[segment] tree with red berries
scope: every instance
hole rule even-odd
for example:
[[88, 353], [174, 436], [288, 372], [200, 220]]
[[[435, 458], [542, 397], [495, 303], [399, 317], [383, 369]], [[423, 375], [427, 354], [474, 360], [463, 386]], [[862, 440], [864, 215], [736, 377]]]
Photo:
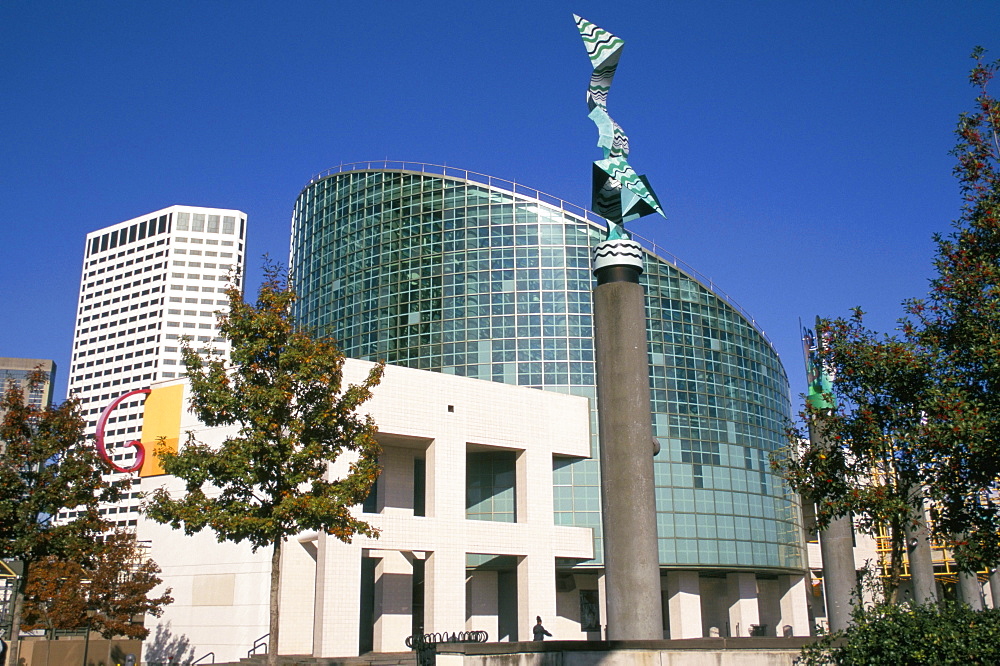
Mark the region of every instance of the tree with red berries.
[[962, 212], [949, 236], [936, 236], [935, 273], [928, 298], [907, 303], [911, 319], [904, 322], [903, 332], [925, 351], [930, 360], [933, 385], [921, 404], [926, 420], [919, 454], [924, 481], [939, 509], [935, 528], [943, 537], [962, 535], [951, 540], [958, 560], [971, 570], [1000, 561], [1000, 520], [996, 493], [1000, 470], [1000, 102], [989, 94], [988, 85], [1000, 67], [1000, 61], [986, 62], [984, 49], [978, 48], [972, 53], [976, 62], [969, 79], [978, 92], [974, 111], [961, 115], [956, 132], [959, 140], [953, 152], [958, 161], [954, 170], [963, 196]]
[[849, 317], [822, 321], [817, 332], [824, 342], [820, 360], [831, 376], [828, 399], [820, 406], [807, 404], [804, 416], [810, 423], [822, 425], [823, 437], [803, 446], [803, 433], [793, 428], [788, 458], [775, 461], [794, 488], [816, 504], [820, 527], [832, 518], [853, 515], [861, 530], [872, 533], [881, 525], [888, 528], [892, 542], [887, 587], [890, 596], [898, 584], [906, 532], [928, 498], [934, 503], [934, 535], [951, 546], [961, 568], [970, 571], [1000, 562], [1000, 521], [996, 482], [1000, 479], [1000, 104], [987, 90], [1000, 62], [986, 62], [984, 49], [976, 48], [970, 80], [978, 93], [974, 111], [960, 115], [954, 157], [964, 205], [950, 235], [936, 235], [935, 271], [927, 298], [908, 300], [898, 331], [883, 335], [866, 328], [860, 308]]

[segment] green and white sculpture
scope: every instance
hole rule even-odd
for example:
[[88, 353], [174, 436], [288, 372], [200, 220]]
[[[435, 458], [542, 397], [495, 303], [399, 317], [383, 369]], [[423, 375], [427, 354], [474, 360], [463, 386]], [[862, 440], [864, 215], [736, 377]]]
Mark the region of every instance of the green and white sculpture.
[[611, 640], [658, 640], [663, 638], [653, 455], [659, 447], [653, 436], [650, 393], [645, 290], [639, 280], [643, 270], [644, 249], [624, 231], [624, 222], [662, 210], [647, 182], [628, 165], [628, 137], [607, 113], [607, 95], [625, 42], [582, 18], [575, 16], [594, 69], [587, 95], [590, 117], [597, 126], [604, 158], [593, 164], [593, 210], [608, 220], [608, 237], [594, 247], [593, 323], [597, 397], [606, 609], [606, 639]]
[[592, 210], [609, 221], [608, 236], [611, 240], [629, 237], [624, 229], [624, 222], [654, 213], [665, 215], [645, 176], [637, 174], [627, 161], [629, 154], [629, 139], [622, 129], [609, 115], [607, 109], [608, 94], [625, 41], [579, 16], [573, 15], [594, 69], [588, 90], [587, 101], [590, 111], [589, 116], [597, 126], [599, 134], [598, 146], [603, 149], [604, 159], [593, 163], [593, 177]]

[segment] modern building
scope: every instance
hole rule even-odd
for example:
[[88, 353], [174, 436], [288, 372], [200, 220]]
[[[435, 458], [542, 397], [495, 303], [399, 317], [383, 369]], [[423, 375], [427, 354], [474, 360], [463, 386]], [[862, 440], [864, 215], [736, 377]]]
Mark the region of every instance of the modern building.
[[[290, 264], [298, 297], [295, 313], [303, 326], [335, 336], [348, 356], [588, 398], [596, 421], [592, 312], [592, 248], [601, 240], [603, 220], [585, 210], [516, 183], [452, 168], [410, 163], [363, 163], [343, 166], [314, 178], [298, 197], [293, 214]], [[676, 637], [761, 633], [808, 632], [804, 548], [798, 502], [768, 464], [770, 453], [785, 445], [784, 429], [790, 414], [788, 380], [778, 355], [754, 320], [709, 281], [659, 249], [647, 245], [643, 282], [646, 289], [654, 434], [661, 447], [655, 458], [657, 516], [665, 635]], [[557, 584], [569, 587], [578, 575], [601, 575], [602, 548], [597, 428], [592, 426], [589, 457], [553, 457], [553, 523], [592, 529], [593, 557], [559, 557], [555, 563]], [[468, 516], [499, 525], [514, 520], [507, 486], [487, 483], [468, 491]], [[492, 478], [511, 463], [487, 457], [469, 462], [468, 479]], [[580, 603], [601, 606], [604, 600], [579, 586]], [[600, 631], [597, 621], [581, 630]]]
[[[556, 578], [555, 562], [590, 560], [594, 553], [590, 529], [554, 524], [553, 461], [579, 460], [590, 455], [589, 406], [585, 398], [388, 365], [383, 379], [363, 408], [377, 422], [383, 471], [369, 501], [356, 509], [361, 517], [382, 532], [378, 538], [356, 536], [349, 545], [328, 534], [308, 532], [289, 539], [282, 551], [280, 653], [324, 657], [352, 655], [370, 651], [405, 652], [405, 639], [413, 633], [474, 630], [487, 631], [491, 640], [530, 640], [533, 617], [541, 614], [556, 637], [583, 639], [600, 633], [581, 622], [581, 597], [596, 601], [600, 582], [593, 571]], [[162, 577], [175, 600], [160, 618], [146, 617], [151, 633], [144, 646], [144, 661], [186, 663], [213, 651], [217, 661], [237, 661], [268, 631], [270, 551], [266, 548], [254, 553], [247, 544], [218, 543], [210, 530], [191, 536], [141, 518], [136, 536], [152, 545], [148, 554], [162, 567]], [[142, 440], [151, 444], [159, 438], [183, 448], [187, 433], [212, 446], [236, 429], [206, 427], [185, 407], [189, 389], [185, 379], [154, 384], [144, 408]], [[183, 490], [183, 481], [163, 475], [151, 460], [142, 470], [144, 486]], [[362, 382], [373, 364], [349, 359], [345, 365], [345, 382]], [[184, 645], [183, 654], [165, 652], [163, 645]], [[599, 624], [596, 602], [591, 623]]]
[[[33, 371], [42, 371], [45, 375], [45, 381], [25, 396], [27, 403], [32, 406], [38, 408], [49, 406], [52, 401], [52, 393], [57, 369], [54, 361], [45, 359], [35, 359], [4, 357], [0, 357], [0, 390], [5, 390], [12, 385], [22, 389], [27, 389], [27, 378]], [[3, 410], [0, 410], [0, 418], [3, 414]]]
[[[225, 350], [226, 344], [216, 331], [216, 312], [226, 311], [229, 302], [224, 293], [227, 284], [242, 274], [245, 258], [246, 214], [240, 211], [175, 205], [94, 231], [86, 236], [68, 386], [68, 392], [79, 399], [92, 436], [101, 412], [111, 400], [131, 390], [148, 387], [152, 382], [181, 375], [180, 338], [188, 335], [195, 347], [209, 345]], [[115, 463], [126, 468], [133, 462], [135, 451], [132, 447], [114, 448], [137, 438], [142, 414], [141, 395], [120, 405], [108, 422], [106, 441]], [[117, 527], [135, 527], [141, 486], [138, 482], [122, 503], [101, 509]], [[72, 510], [59, 516], [72, 519]]]

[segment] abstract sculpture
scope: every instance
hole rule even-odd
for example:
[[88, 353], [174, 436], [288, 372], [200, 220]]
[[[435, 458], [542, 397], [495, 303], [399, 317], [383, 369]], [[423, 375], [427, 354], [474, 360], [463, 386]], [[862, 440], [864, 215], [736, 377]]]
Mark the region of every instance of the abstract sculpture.
[[105, 426], [111, 414], [120, 403], [131, 397], [138, 395], [147, 395], [151, 393], [151, 389], [138, 389], [126, 393], [113, 400], [103, 411], [96, 424], [95, 437], [95, 442], [98, 454], [105, 462], [117, 472], [128, 473], [139, 471], [142, 467], [145, 457], [145, 449], [141, 442], [136, 440], [128, 442], [125, 446], [130, 446], [136, 449], [136, 455], [135, 462], [129, 467], [122, 467], [114, 462], [106, 450], [105, 441]]
[[594, 346], [596, 375], [606, 607], [606, 635], [608, 640], [660, 640], [663, 636], [653, 456], [659, 448], [652, 431], [645, 291], [640, 281], [645, 250], [624, 230], [623, 222], [656, 212], [663, 213], [645, 178], [636, 174], [628, 162], [628, 137], [607, 113], [607, 95], [625, 42], [580, 17], [574, 16], [594, 69], [588, 92], [589, 117], [596, 123], [605, 158], [593, 164], [593, 210], [609, 221], [607, 238], [595, 246], [593, 267], [596, 283], [593, 293]]
[[589, 116], [597, 126], [599, 134], [598, 146], [603, 149], [604, 159], [594, 162], [593, 177], [592, 210], [609, 221], [608, 239], [629, 238], [624, 229], [624, 222], [654, 213], [664, 214], [645, 176], [638, 175], [628, 163], [629, 147], [628, 137], [607, 112], [607, 97], [624, 45], [623, 40], [578, 16], [573, 15], [594, 69], [588, 90], [587, 101], [590, 111]]

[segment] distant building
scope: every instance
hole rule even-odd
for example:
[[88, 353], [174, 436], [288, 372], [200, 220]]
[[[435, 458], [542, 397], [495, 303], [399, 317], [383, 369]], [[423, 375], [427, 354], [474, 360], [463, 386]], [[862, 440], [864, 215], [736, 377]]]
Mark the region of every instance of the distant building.
[[[195, 348], [210, 345], [225, 352], [228, 344], [217, 334], [216, 313], [229, 309], [224, 287], [233, 279], [240, 280], [245, 265], [246, 213], [236, 210], [176, 205], [94, 231], [86, 236], [68, 388], [68, 392], [80, 400], [89, 435], [93, 435], [100, 412], [115, 398], [134, 389], [147, 387], [154, 381], [178, 377], [183, 373], [179, 338], [189, 335]], [[110, 417], [105, 435], [113, 461], [122, 466], [130, 465], [136, 452], [130, 446], [116, 451], [115, 447], [139, 438], [143, 395], [122, 403]], [[136, 482], [129, 497], [116, 506], [103, 508], [109, 520], [119, 527], [135, 526], [140, 488]], [[61, 518], [73, 518], [73, 511], [60, 513]]]
[[[46, 374], [45, 381], [25, 396], [29, 404], [35, 407], [41, 407], [50, 405], [52, 401], [52, 392], [55, 379], [56, 365], [53, 360], [4, 357], [0, 357], [0, 390], [6, 390], [11, 383], [23, 389], [27, 388], [26, 380], [29, 374], [38, 369]], [[0, 410], [0, 417], [4, 412]]]

